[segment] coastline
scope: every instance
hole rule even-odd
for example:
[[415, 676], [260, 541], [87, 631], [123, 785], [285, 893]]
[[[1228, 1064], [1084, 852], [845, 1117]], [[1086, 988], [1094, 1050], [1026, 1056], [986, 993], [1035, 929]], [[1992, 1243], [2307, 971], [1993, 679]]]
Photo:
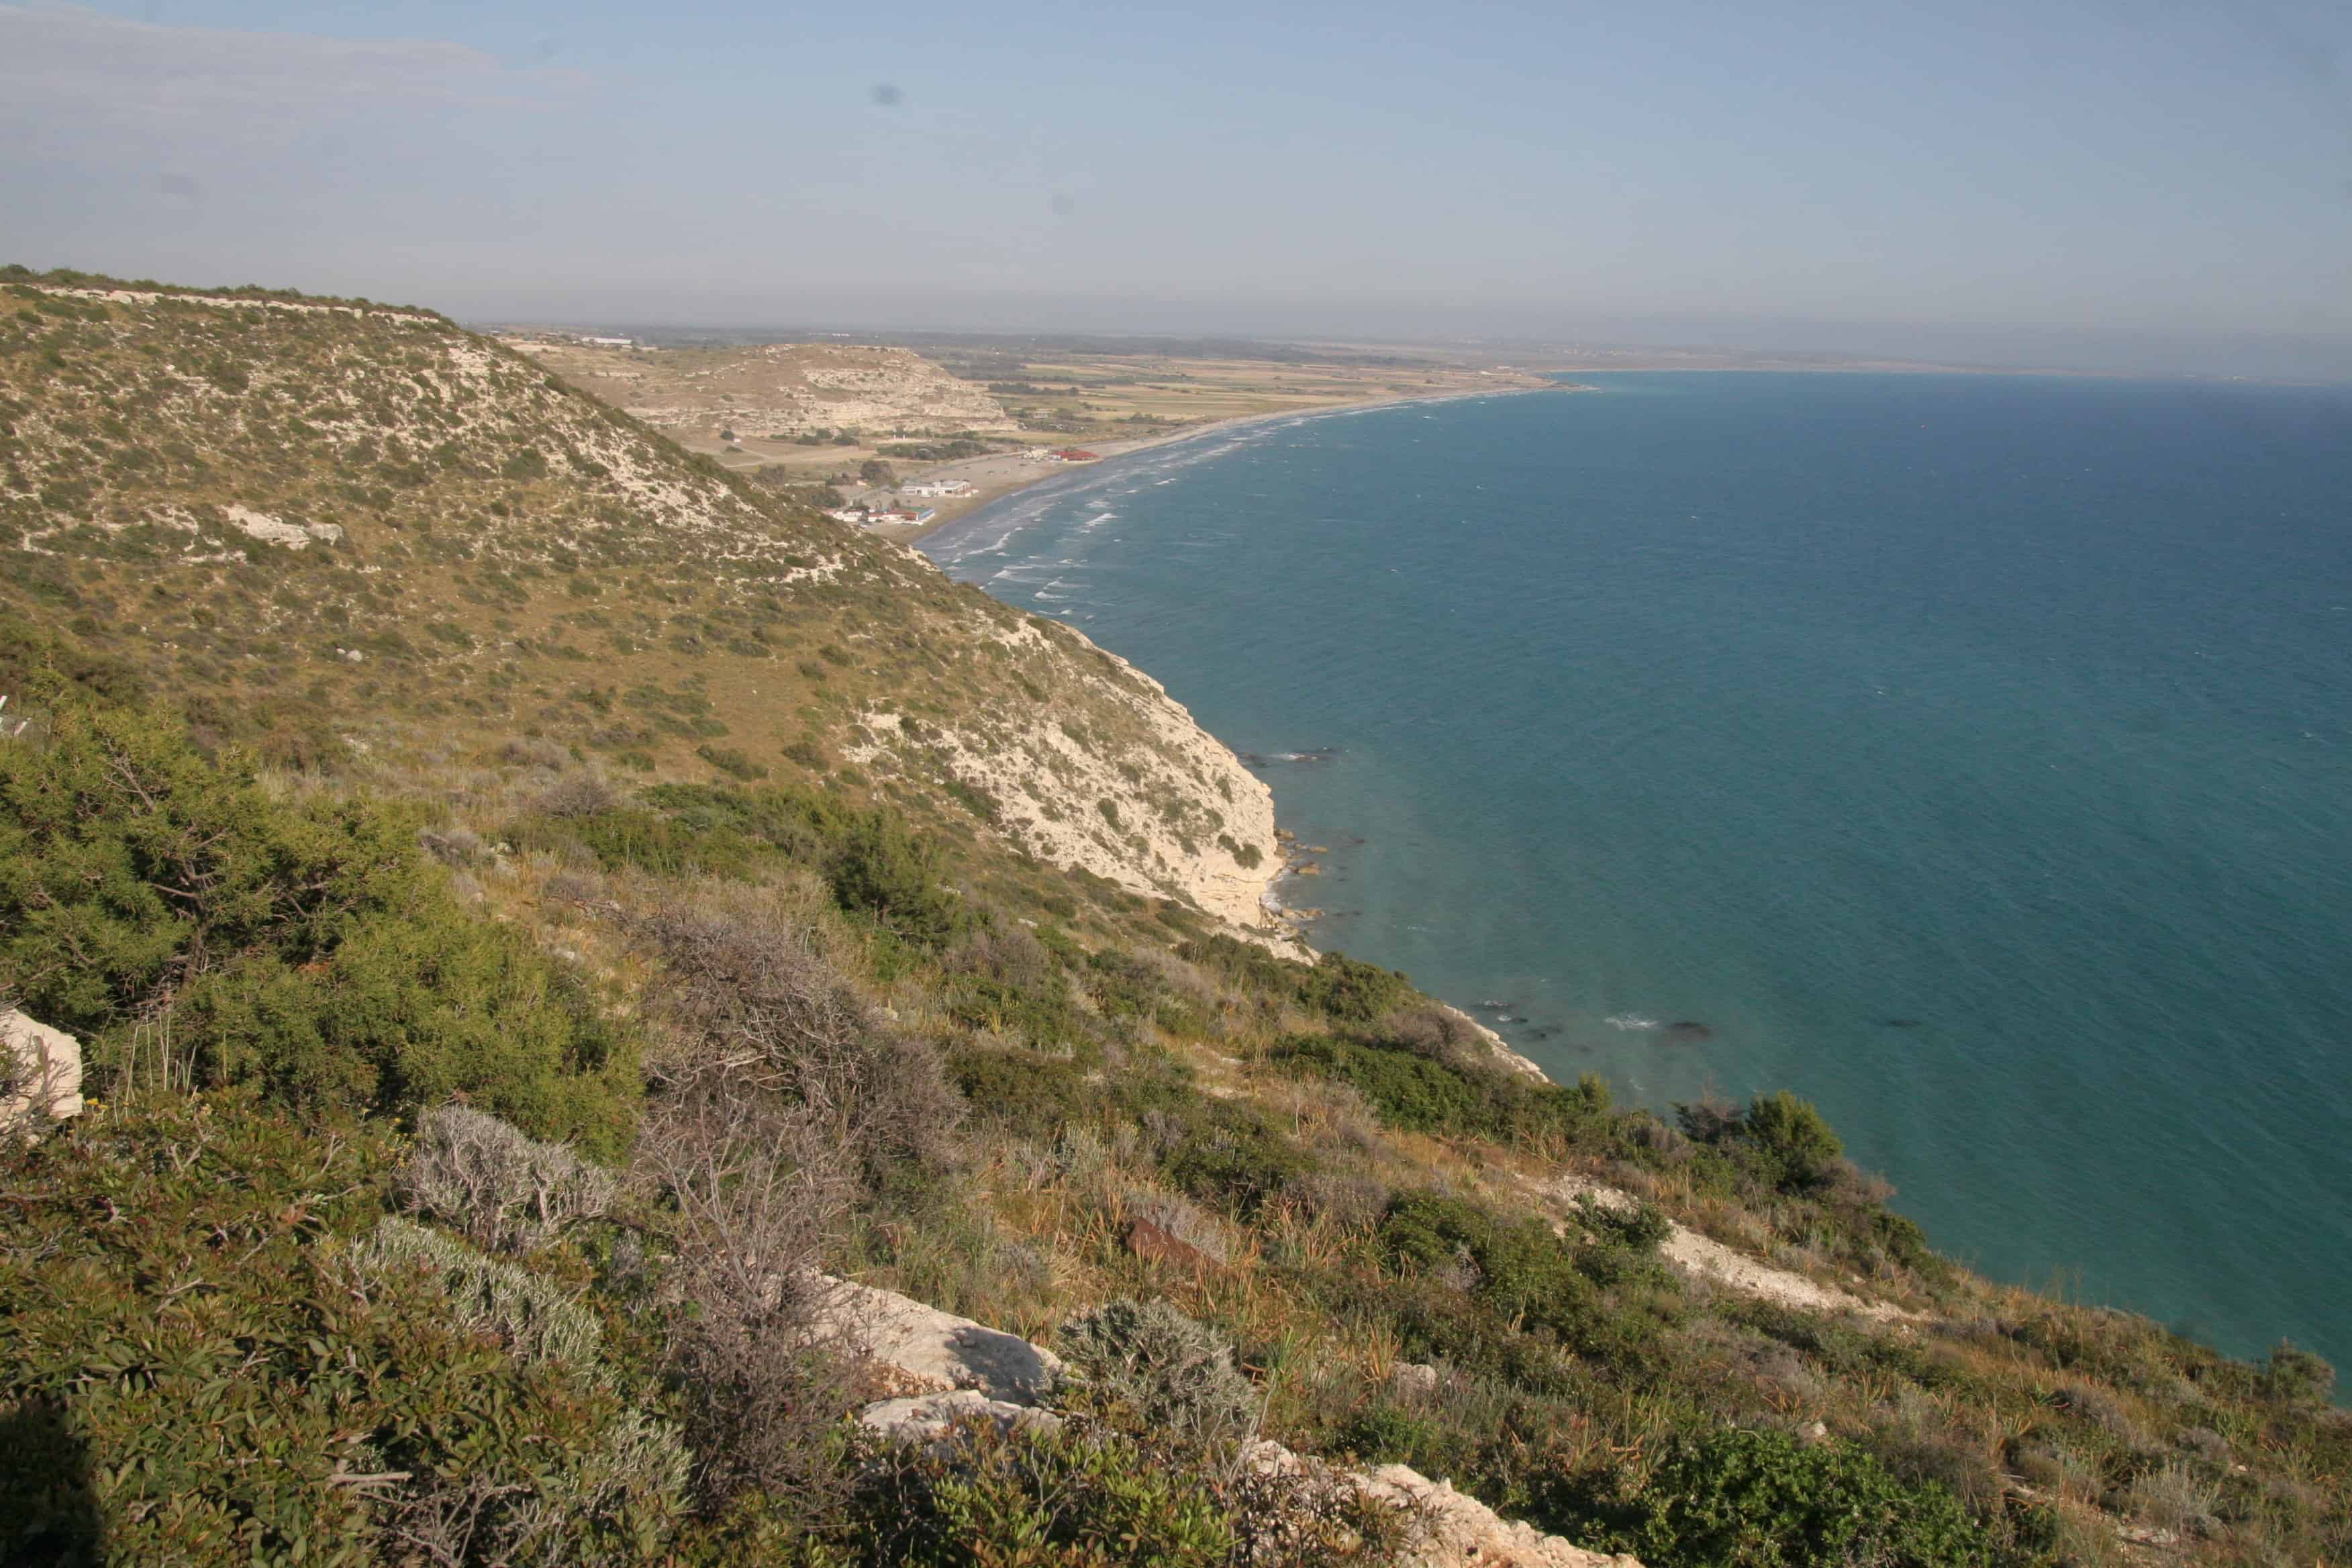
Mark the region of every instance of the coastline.
[[[943, 539], [955, 529], [981, 523], [997, 504], [1053, 479], [1095, 469], [1104, 462], [1226, 433], [1280, 423], [1343, 416], [1380, 409], [1555, 392], [1589, 392], [1596, 389], [1570, 382], [1555, 385], [1506, 387], [1383, 397], [1317, 408], [1275, 411], [1213, 421], [1177, 432], [1101, 445], [1097, 462], [1048, 468], [987, 492], [960, 515], [917, 529], [892, 531], [893, 540], [941, 567], [921, 545]], [[1245, 903], [1257, 918], [1241, 918], [1242, 900], [1208, 911], [1284, 954], [1311, 963], [1320, 954], [1305, 938], [1306, 926], [1320, 910], [1289, 906], [1276, 890], [1309, 860], [1308, 848], [1276, 824], [1265, 874]], [[1460, 1007], [1439, 999], [1442, 1008], [1482, 1042], [1507, 1071], [1539, 1081], [1552, 1081], [1538, 1065], [1511, 1047], [1501, 1036]], [[1150, 674], [1108, 650], [1100, 650], [1146, 679], [1202, 736], [1238, 768], [1244, 766], [1232, 746], [1197, 724]], [[1003, 460], [980, 458], [930, 471], [934, 476], [952, 476], [957, 468]]]
[[914, 547], [980, 519], [997, 504], [1056, 479], [1096, 470], [1104, 463], [1140, 453], [1261, 426], [1352, 415], [1379, 409], [1558, 392], [1583, 392], [1595, 390], [1572, 382], [1538, 386], [1518, 385], [1391, 396], [1233, 416], [1153, 436], [1117, 439], [1094, 445], [1098, 460], [1076, 465], [1039, 465], [1011, 479], [982, 485], [974, 473], [985, 474], [994, 466], [1022, 460], [1000, 455], [962, 459], [923, 470], [925, 479], [971, 479], [979, 491], [957, 511], [920, 526], [873, 530], [877, 536]]
[[[1547, 393], [1592, 390], [1570, 383], [1553, 386], [1517, 386], [1384, 397], [1308, 409], [1280, 410], [1214, 421], [1180, 431], [1101, 445], [1099, 460], [1077, 466], [1048, 468], [986, 492], [960, 515], [917, 529], [873, 531], [940, 566], [921, 545], [945, 537], [954, 529], [981, 523], [997, 504], [1053, 479], [1090, 471], [1124, 457], [1261, 426], [1347, 416], [1377, 409]], [[1275, 892], [1279, 884], [1293, 875], [1301, 859], [1295, 840], [1276, 828], [1268, 846], [1265, 874], [1247, 897], [1209, 912], [1286, 954], [1313, 962], [1318, 952], [1305, 939], [1302, 930], [1314, 911], [1293, 910]], [[1511, 1050], [1496, 1033], [1450, 1006], [1515, 1071], [1545, 1077], [1534, 1064]], [[1244, 766], [1234, 749], [1202, 727], [1147, 673], [1120, 658], [1119, 662], [1145, 678], [1185, 720], [1238, 769]], [[928, 472], [926, 477], [954, 477], [958, 468], [1004, 461], [1001, 457], [962, 460]], [[1257, 919], [1244, 919], [1237, 911], [1246, 907]]]

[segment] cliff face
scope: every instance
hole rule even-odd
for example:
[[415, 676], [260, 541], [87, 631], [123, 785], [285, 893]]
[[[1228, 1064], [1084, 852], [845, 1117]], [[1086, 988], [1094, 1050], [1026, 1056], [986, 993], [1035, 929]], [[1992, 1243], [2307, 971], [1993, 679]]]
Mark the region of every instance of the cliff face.
[[1155, 681], [1066, 627], [1031, 621], [1006, 634], [1013, 647], [1062, 647], [1102, 669], [1090, 694], [1091, 721], [1045, 707], [974, 712], [959, 724], [927, 726], [885, 708], [861, 714], [865, 739], [855, 755], [862, 762], [904, 768], [911, 752], [928, 753], [929, 764], [994, 803], [997, 825], [1021, 847], [1049, 863], [1085, 869], [1136, 892], [1185, 898], [1235, 927], [1255, 928], [1268, 923], [1263, 898], [1280, 864], [1271, 792]]
[[21, 282], [0, 293], [0, 691], [23, 679], [34, 644], [194, 703], [200, 727], [304, 764], [355, 750], [381, 766], [443, 765], [472, 746], [552, 742], [646, 780], [802, 778], [854, 793], [887, 785], [904, 808], [961, 838], [1002, 837], [1054, 865], [1082, 867], [1131, 890], [1189, 899], [1225, 920], [1250, 924], [1277, 861], [1267, 792], [1150, 679], [1071, 633], [950, 583], [924, 559], [736, 479], [503, 347], [429, 313], [328, 300]]

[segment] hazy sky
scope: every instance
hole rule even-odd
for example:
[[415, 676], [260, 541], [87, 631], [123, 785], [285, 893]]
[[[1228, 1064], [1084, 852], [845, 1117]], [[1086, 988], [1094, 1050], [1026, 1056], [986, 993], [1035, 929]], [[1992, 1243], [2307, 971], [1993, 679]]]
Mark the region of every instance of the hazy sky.
[[1427, 334], [1513, 333], [2352, 375], [2352, 5], [2341, 0], [1710, 4], [1026, 5], [402, 3], [321, 5], [153, 0], [92, 6], [0, 6], [0, 258], [198, 282], [258, 281], [432, 303], [464, 317]]

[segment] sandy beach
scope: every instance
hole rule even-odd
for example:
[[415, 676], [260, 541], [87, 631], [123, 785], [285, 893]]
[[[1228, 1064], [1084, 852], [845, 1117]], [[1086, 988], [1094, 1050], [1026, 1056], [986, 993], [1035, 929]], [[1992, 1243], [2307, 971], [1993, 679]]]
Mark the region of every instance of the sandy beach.
[[[932, 536], [1005, 497], [1055, 478], [1095, 466], [1027, 458], [1018, 453], [1001, 453], [959, 460], [909, 473], [908, 477], [926, 481], [961, 480], [975, 487], [971, 494], [938, 502], [938, 515], [921, 526], [877, 527], [871, 531], [903, 543]], [[1554, 387], [1511, 386], [1429, 394], [1379, 396], [1350, 403], [1324, 404], [1236, 416], [1151, 436], [1077, 444], [1104, 460], [1248, 427], [1298, 419], [1342, 416], [1380, 408], [1560, 391], [1590, 390], [1570, 384]]]

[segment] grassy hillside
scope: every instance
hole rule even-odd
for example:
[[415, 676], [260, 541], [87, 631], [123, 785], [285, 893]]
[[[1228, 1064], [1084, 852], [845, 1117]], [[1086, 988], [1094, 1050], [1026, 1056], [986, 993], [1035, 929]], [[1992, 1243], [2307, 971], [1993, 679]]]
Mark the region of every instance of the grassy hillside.
[[[7, 300], [9, 712], [32, 721], [0, 745], [0, 994], [86, 1041], [98, 1104], [0, 1166], [0, 1559], [66, 1562], [1211, 1563], [1409, 1561], [1409, 1522], [1232, 1461], [1254, 1429], [1340, 1467], [1406, 1462], [1548, 1531], [1665, 1568], [1718, 1564], [2337, 1563], [2352, 1550], [2352, 1433], [2315, 1357], [2235, 1363], [2144, 1320], [1988, 1284], [1937, 1256], [1801, 1100], [1629, 1111], [1601, 1086], [1528, 1079], [1402, 977], [1335, 955], [1304, 964], [1234, 936], [1194, 908], [1025, 859], [926, 762], [1015, 691], [1024, 723], [1110, 726], [1127, 676], [882, 548], [751, 497], [434, 318], [67, 295], [22, 282]], [[845, 1419], [895, 1388], [814, 1310], [821, 1268], [1058, 1346], [1076, 1366], [1058, 1433], [968, 1431], [937, 1452], [880, 1447]], [[752, 747], [787, 653], [672, 647], [685, 616], [817, 664], [789, 700], [821, 756], [717, 767], [698, 747]], [[345, 532], [292, 552], [235, 529], [229, 506]], [[708, 706], [566, 700], [591, 680], [699, 695]], [[548, 471], [508, 476], [518, 431]], [[888, 738], [858, 714], [931, 714]]]
[[1144, 889], [1215, 870], [1234, 880], [1275, 849], [1263, 789], [1211, 755], [1157, 687], [1067, 631], [953, 584], [911, 554], [738, 479], [563, 385], [539, 368], [429, 312], [322, 300], [174, 291], [26, 275], [0, 286], [0, 691], [45, 661], [181, 702], [205, 739], [250, 741], [268, 761], [306, 768], [449, 769], [484, 743], [548, 742], [644, 780], [797, 777], [891, 796], [918, 818], [962, 840], [995, 833]]

